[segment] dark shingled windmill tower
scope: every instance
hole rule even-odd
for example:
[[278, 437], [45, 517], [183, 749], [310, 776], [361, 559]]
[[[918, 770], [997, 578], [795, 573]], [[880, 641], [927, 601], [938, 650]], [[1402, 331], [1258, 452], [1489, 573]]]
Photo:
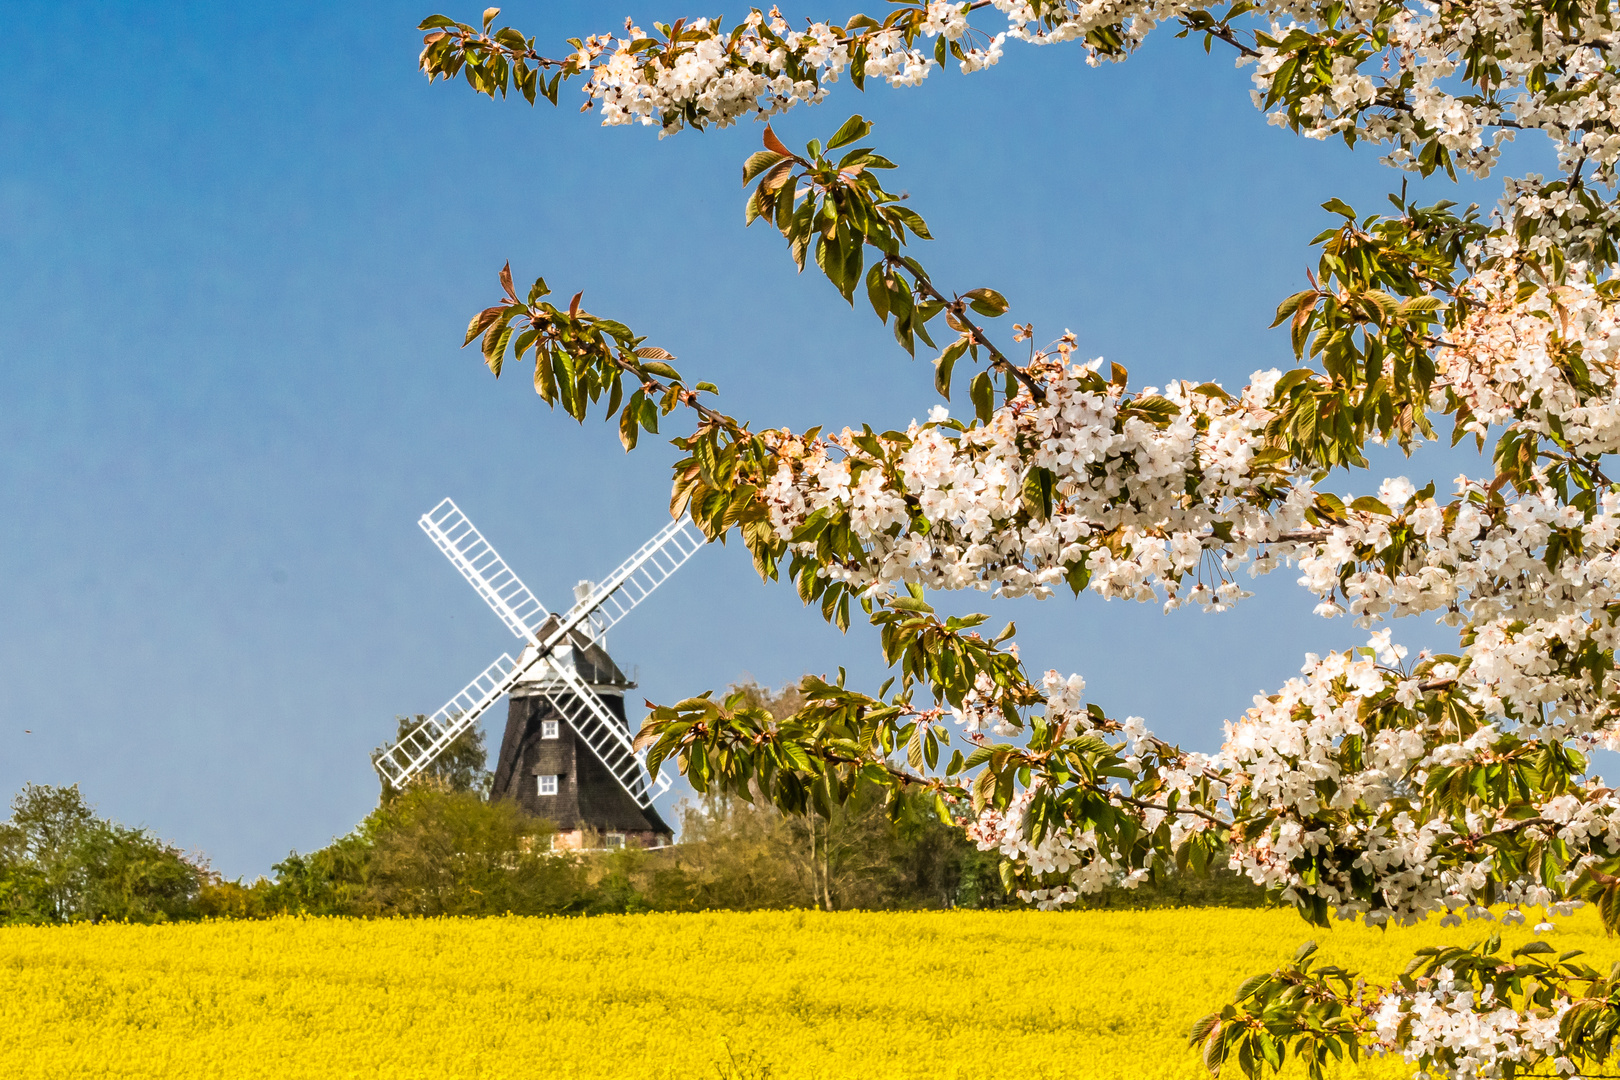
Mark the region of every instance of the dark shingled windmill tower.
[[502, 696], [511, 696], [491, 797], [515, 799], [524, 809], [557, 822], [559, 846], [582, 846], [593, 834], [605, 843], [656, 846], [668, 841], [672, 833], [653, 807], [653, 800], [671, 785], [662, 772], [649, 779], [643, 754], [633, 749], [623, 695], [634, 686], [605, 652], [605, 633], [695, 553], [703, 542], [687, 516], [669, 524], [599, 584], [580, 582], [575, 603], [565, 614], [550, 614], [452, 501], [446, 498], [418, 523], [509, 628], [526, 643], [517, 661], [505, 653], [438, 711], [372, 758], [385, 781], [397, 789], [417, 775]]
[[[519, 682], [510, 692], [507, 722], [490, 797], [513, 799], [528, 813], [557, 823], [556, 847], [578, 848], [592, 845], [656, 847], [667, 843], [673, 834], [647, 798], [646, 775], [637, 775], [628, 788], [599, 760], [551, 699], [565, 687], [548, 686], [545, 672], [532, 682]], [[591, 688], [626, 732], [625, 693], [637, 685], [628, 679], [607, 654], [603, 642], [593, 643], [577, 632], [557, 654], [557, 663], [571, 665], [579, 680]], [[584, 581], [575, 589], [576, 596], [588, 595], [592, 584]]]

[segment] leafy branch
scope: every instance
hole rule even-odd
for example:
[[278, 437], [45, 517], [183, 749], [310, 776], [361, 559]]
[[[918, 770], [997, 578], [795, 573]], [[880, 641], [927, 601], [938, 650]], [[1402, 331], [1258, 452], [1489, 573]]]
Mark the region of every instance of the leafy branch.
[[462, 347], [481, 337], [480, 350], [489, 369], [498, 379], [509, 355], [518, 362], [533, 352], [535, 390], [542, 399], [583, 423], [592, 405], [607, 395], [606, 416], [620, 418], [620, 437], [627, 451], [634, 448], [641, 430], [657, 434], [659, 417], [682, 405], [696, 413], [704, 424], [740, 434], [743, 430], [736, 421], [699, 401], [699, 393], [719, 393], [712, 383], [701, 382], [689, 387], [669, 362], [676, 357], [662, 348], [647, 345], [624, 324], [592, 315], [580, 307], [583, 293], [576, 293], [565, 310], [543, 299], [551, 293], [543, 278], [537, 278], [524, 299], [517, 296], [508, 262], [499, 273], [504, 299], [474, 315], [468, 326]]
[[1393, 219], [1369, 215], [1358, 223], [1355, 211], [1338, 199], [1323, 206], [1345, 221], [1315, 237], [1322, 252], [1310, 287], [1281, 302], [1273, 326], [1288, 322], [1294, 353], [1319, 363], [1321, 374], [1304, 368], [1287, 373], [1275, 386], [1273, 408], [1277, 413], [1266, 434], [1294, 460], [1324, 469], [1340, 466], [1366, 467], [1362, 449], [1371, 434], [1410, 449], [1418, 437], [1435, 437], [1427, 416], [1429, 391], [1437, 374], [1432, 352], [1439, 342], [1431, 330], [1438, 321], [1461, 319], [1455, 281], [1468, 247], [1485, 234], [1472, 206], [1459, 217], [1447, 201], [1422, 209], [1390, 196], [1401, 215]]
[[[768, 124], [763, 133], [764, 148], [750, 156], [743, 167], [743, 185], [758, 180], [745, 208], [745, 226], [760, 218], [772, 222], [789, 242], [792, 257], [801, 272], [813, 247], [816, 264], [851, 305], [864, 263], [864, 249], [868, 244], [886, 256], [897, 256], [908, 231], [924, 240], [932, 239], [925, 222], [897, 196], [883, 189], [877, 171], [896, 168], [894, 163], [867, 147], [853, 147], [835, 161], [827, 157], [819, 140], [809, 142], [804, 157], [789, 151]], [[872, 124], [857, 114], [847, 119], [826, 143], [826, 153], [840, 149], [869, 135]]]
[[[578, 54], [561, 59], [546, 58], [536, 51], [533, 39], [508, 26], [491, 33], [491, 28], [501, 9], [491, 6], [482, 13], [482, 30], [435, 13], [420, 23], [417, 29], [427, 31], [417, 64], [432, 82], [441, 77], [449, 81], [460, 74], [477, 93], [505, 97], [511, 85], [533, 106], [538, 95], [557, 105], [559, 82], [584, 70]], [[543, 77], [546, 71], [553, 72], [549, 81]]]
[[[943, 350], [936, 364], [936, 388], [948, 401], [954, 364], [967, 352], [976, 360], [981, 347], [989, 354], [991, 367], [1024, 385], [1038, 401], [1045, 392], [1027, 370], [1012, 363], [968, 313], [995, 318], [1010, 310], [1006, 299], [992, 288], [977, 288], [949, 299], [935, 286], [921, 263], [901, 250], [909, 233], [923, 240], [933, 239], [923, 218], [882, 186], [874, 171], [896, 168], [893, 162], [865, 147], [852, 148], [836, 161], [826, 157], [819, 139], [809, 143], [803, 156], [790, 152], [767, 124], [763, 137], [765, 149], [752, 154], [743, 167], [743, 184], [757, 181], [745, 207], [745, 225], [761, 219], [772, 222], [788, 241], [792, 256], [801, 273], [812, 251], [816, 264], [852, 306], [865, 266], [865, 248], [871, 246], [879, 256], [865, 274], [866, 295], [875, 314], [892, 327], [897, 341], [913, 356], [918, 341], [937, 349], [927, 325], [941, 314], [961, 337]], [[826, 151], [840, 149], [869, 135], [872, 125], [859, 115], [850, 117], [827, 142]], [[994, 389], [988, 375], [982, 372], [970, 389], [980, 419], [987, 420], [994, 406]]]

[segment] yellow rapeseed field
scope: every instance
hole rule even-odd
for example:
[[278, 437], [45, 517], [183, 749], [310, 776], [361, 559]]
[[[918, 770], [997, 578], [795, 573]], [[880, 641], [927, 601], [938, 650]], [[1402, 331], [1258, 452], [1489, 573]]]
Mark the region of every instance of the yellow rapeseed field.
[[[1132, 913], [727, 913], [559, 919], [384, 921], [290, 919], [148, 927], [115, 925], [0, 929], [0, 1079], [23, 1080], [112, 1077], [217, 1078], [406, 1078], [524, 1080], [579, 1077], [827, 1080], [899, 1078], [1191, 1078], [1203, 1075], [1181, 1036], [1193, 1018], [1225, 999], [1244, 975], [1273, 966], [1314, 935], [1329, 958], [1383, 977], [1422, 944], [1479, 939], [1486, 924], [1381, 932], [1347, 926], [1316, 934], [1289, 912], [1200, 910]], [[1588, 910], [1558, 925], [1556, 946], [1587, 949], [1604, 967], [1620, 954]], [[1403, 1077], [1400, 1062], [1383, 1061], [1342, 1072], [1345, 1077]]]

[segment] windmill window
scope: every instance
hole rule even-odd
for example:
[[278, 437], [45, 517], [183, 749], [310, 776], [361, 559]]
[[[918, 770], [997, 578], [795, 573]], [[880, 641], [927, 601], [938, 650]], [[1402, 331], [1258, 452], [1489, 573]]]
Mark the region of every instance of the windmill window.
[[537, 786], [538, 794], [543, 795], [556, 795], [558, 792], [558, 781], [559, 779], [557, 775], [541, 775], [537, 777], [538, 784]]
[[560, 732], [559, 721], [553, 720], [544, 720], [541, 726], [541, 737], [544, 739], [556, 739], [560, 737]]
[[605, 846], [609, 848], [624, 848], [626, 843], [626, 838], [624, 833], [611, 832], [606, 835], [605, 842]]

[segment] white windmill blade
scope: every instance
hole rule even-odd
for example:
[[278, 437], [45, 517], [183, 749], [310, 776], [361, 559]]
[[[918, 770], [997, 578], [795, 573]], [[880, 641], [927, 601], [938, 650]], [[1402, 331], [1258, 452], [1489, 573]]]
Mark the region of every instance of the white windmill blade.
[[451, 499], [447, 498], [419, 519], [420, 526], [516, 636], [538, 645], [536, 630], [549, 613]]
[[654, 777], [649, 788], [644, 752], [637, 752], [623, 723], [567, 663], [547, 653], [528, 669], [543, 672], [540, 690], [552, 707], [582, 739], [593, 753], [641, 808], [646, 809], [672, 785], [661, 769]]
[[547, 641], [553, 645], [565, 634], [576, 627], [594, 643], [665, 581], [706, 543], [688, 516], [684, 515], [662, 529], [563, 616], [558, 630]]
[[475, 724], [482, 714], [518, 682], [526, 668], [504, 653], [441, 708], [394, 743], [375, 752], [372, 758], [374, 766], [391, 787], [400, 788], [423, 770], [459, 736]]

